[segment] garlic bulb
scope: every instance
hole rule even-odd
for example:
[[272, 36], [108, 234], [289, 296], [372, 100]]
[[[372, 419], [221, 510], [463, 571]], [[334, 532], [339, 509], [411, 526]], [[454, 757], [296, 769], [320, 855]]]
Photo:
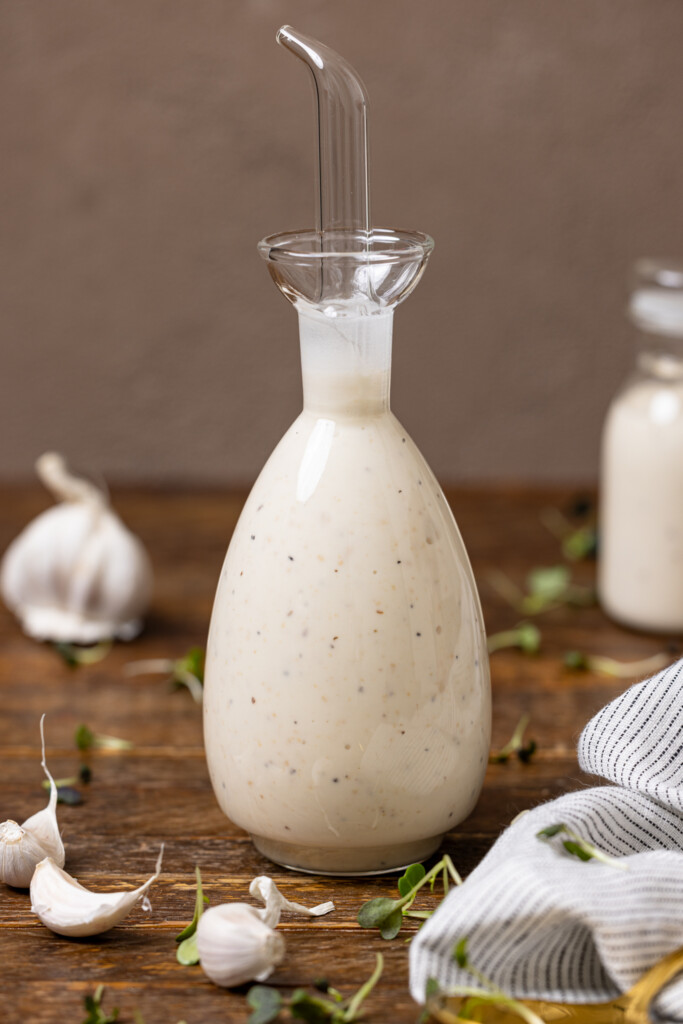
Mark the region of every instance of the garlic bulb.
[[0, 568], [0, 590], [7, 606], [17, 615], [25, 632], [36, 639], [87, 644], [111, 638], [131, 639], [141, 630], [142, 618], [151, 597], [152, 573], [148, 556], [140, 541], [127, 529], [109, 506], [107, 496], [91, 483], [70, 475], [63, 457], [55, 453], [46, 453], [37, 460], [36, 469], [41, 481], [61, 502], [36, 517], [8, 547]]
[[46, 857], [51, 857], [61, 868], [65, 862], [65, 853], [57, 822], [56, 811], [58, 794], [56, 785], [46, 765], [44, 733], [43, 726], [45, 715], [42, 715], [40, 724], [42, 751], [42, 759], [41, 764], [50, 783], [50, 795], [47, 807], [27, 819], [21, 826], [13, 820], [8, 820], [0, 824], [0, 881], [17, 888], [29, 888], [36, 865]]
[[243, 903], [228, 903], [204, 911], [197, 925], [197, 947], [202, 968], [211, 981], [222, 987], [236, 986], [252, 980], [265, 981], [284, 957], [285, 949], [284, 938], [261, 920], [262, 911]]
[[85, 888], [48, 857], [37, 865], [30, 884], [31, 909], [48, 928], [59, 934], [72, 937], [92, 936], [105, 932], [121, 922], [129, 913], [137, 901], [144, 897], [143, 909], [152, 910], [146, 894], [153, 882], [159, 877], [163, 853], [163, 845], [153, 875], [142, 885], [133, 891], [106, 893], [96, 893]]
[[312, 908], [287, 900], [269, 876], [257, 876], [250, 885], [249, 893], [266, 904], [263, 910], [241, 903], [228, 903], [204, 911], [197, 924], [197, 948], [202, 969], [215, 984], [225, 987], [232, 987], [252, 980], [265, 981], [284, 957], [285, 946], [283, 937], [274, 930], [284, 909], [306, 917], [320, 916], [335, 909], [331, 901]]

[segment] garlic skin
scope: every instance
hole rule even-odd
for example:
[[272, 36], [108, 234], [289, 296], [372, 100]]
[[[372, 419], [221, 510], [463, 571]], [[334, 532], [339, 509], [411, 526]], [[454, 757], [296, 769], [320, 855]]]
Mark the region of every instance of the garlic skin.
[[60, 502], [35, 518], [7, 548], [0, 567], [0, 591], [6, 604], [18, 617], [25, 632], [35, 639], [87, 644], [114, 638], [130, 640], [142, 629], [142, 617], [149, 604], [152, 587], [152, 571], [148, 556], [140, 541], [127, 529], [109, 505], [107, 496], [91, 483], [71, 475], [62, 456], [55, 453], [46, 453], [37, 460], [36, 470], [41, 480]]
[[45, 858], [50, 857], [62, 868], [65, 862], [65, 853], [57, 821], [56, 812], [58, 794], [55, 782], [47, 767], [45, 755], [44, 724], [44, 714], [40, 722], [42, 753], [41, 765], [50, 783], [50, 796], [47, 806], [27, 819], [21, 826], [11, 819], [0, 824], [0, 881], [17, 888], [28, 888], [37, 864]]
[[232, 987], [254, 980], [261, 982], [267, 979], [285, 956], [285, 943], [282, 935], [276, 932], [261, 919], [262, 911], [243, 903], [228, 903], [205, 910], [197, 924], [197, 945], [202, 969], [212, 982], [222, 987]]
[[36, 867], [30, 885], [31, 909], [46, 927], [59, 934], [71, 937], [85, 937], [101, 934], [118, 924], [130, 913], [136, 902], [144, 897], [143, 910], [152, 909], [145, 894], [160, 874], [163, 852], [162, 846], [153, 875], [141, 886], [132, 891], [108, 893], [96, 893], [80, 885], [77, 880], [64, 871], [49, 857], [40, 862]]
[[290, 901], [284, 897], [273, 880], [268, 876], [256, 876], [250, 884], [249, 891], [250, 895], [258, 899], [265, 904], [265, 909], [257, 911], [264, 922], [273, 929], [278, 925], [282, 911], [285, 910], [306, 917], [316, 917], [326, 915], [335, 909], [334, 903], [329, 901], [312, 908], [306, 907], [298, 903]]

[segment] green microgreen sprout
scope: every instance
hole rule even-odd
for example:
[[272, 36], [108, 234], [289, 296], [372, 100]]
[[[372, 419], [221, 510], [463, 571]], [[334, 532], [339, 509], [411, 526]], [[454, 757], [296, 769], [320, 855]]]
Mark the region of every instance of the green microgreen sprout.
[[462, 938], [455, 946], [453, 956], [458, 966], [469, 974], [482, 986], [457, 985], [442, 991], [435, 979], [429, 979], [426, 989], [427, 1012], [431, 1002], [442, 997], [459, 997], [466, 1000], [458, 1011], [457, 1019], [473, 1020], [472, 1013], [480, 1006], [502, 1007], [530, 1024], [543, 1024], [542, 1019], [529, 1007], [522, 1002], [513, 998], [500, 988], [470, 962], [467, 950], [467, 938]]
[[63, 660], [68, 667], [73, 668], [84, 665], [94, 664], [102, 660], [110, 652], [113, 642], [109, 640], [89, 646], [81, 646], [69, 643], [57, 642], [52, 644], [53, 649]]
[[411, 909], [418, 892], [425, 884], [430, 883], [432, 891], [440, 875], [445, 895], [449, 892], [449, 880], [458, 885], [462, 884], [462, 880], [449, 856], [445, 855], [428, 873], [421, 864], [410, 865], [398, 882], [399, 900], [383, 897], [368, 900], [360, 909], [357, 916], [358, 923], [365, 928], [378, 928], [382, 937], [387, 940], [393, 939], [398, 935], [405, 917], [426, 920], [434, 911], [415, 911]]
[[585, 862], [592, 860], [596, 860], [621, 870], [629, 870], [629, 865], [623, 861], [609, 855], [586, 840], [578, 833], [565, 823], [557, 823], [543, 829], [537, 833], [537, 838], [543, 841], [548, 841], [558, 835], [563, 834], [569, 837], [562, 841], [562, 845], [567, 853]]
[[195, 870], [196, 878], [196, 894], [194, 912], [192, 920], [176, 937], [176, 941], [179, 945], [175, 955], [181, 965], [191, 965], [199, 962], [196, 933], [199, 920], [203, 912], [205, 904], [208, 905], [209, 899], [203, 893], [200, 869], [196, 866]]
[[99, 985], [93, 994], [84, 996], [84, 1004], [88, 1015], [83, 1022], [83, 1024], [114, 1024], [118, 1020], [119, 1012], [119, 1008], [113, 1008], [110, 1014], [105, 1013], [101, 1006], [104, 993], [104, 985]]
[[250, 988], [247, 994], [247, 1003], [253, 1010], [248, 1019], [248, 1024], [268, 1024], [277, 1018], [283, 1006], [282, 997], [278, 991], [270, 986], [257, 985]]
[[491, 752], [489, 756], [489, 764], [506, 763], [514, 753], [522, 763], [528, 764], [537, 749], [536, 741], [531, 739], [525, 744], [523, 743], [524, 733], [530, 721], [530, 717], [526, 712], [520, 719], [516, 726], [510, 739], [500, 750]]
[[603, 676], [624, 679], [651, 674], [668, 666], [671, 661], [671, 655], [663, 652], [654, 655], [650, 657], [632, 662], [621, 662], [608, 656], [594, 655], [575, 650], [565, 652], [563, 661], [566, 669], [573, 671], [591, 671]]
[[507, 575], [497, 569], [489, 573], [489, 582], [501, 597], [514, 608], [517, 613], [525, 616], [532, 615], [567, 605], [578, 607], [585, 607], [595, 603], [594, 587], [573, 583], [570, 569], [562, 564], [548, 567], [538, 567], [531, 570], [526, 577], [526, 594]]
[[[323, 989], [319, 981], [314, 987], [324, 994], [312, 994], [303, 989], [295, 989], [288, 1002], [290, 1017], [314, 1024], [352, 1024], [360, 1019], [362, 1005], [379, 980], [383, 970], [383, 958], [381, 953], [377, 953], [374, 971], [353, 996], [346, 999], [335, 989], [328, 985]], [[248, 1024], [268, 1024], [277, 1018], [285, 1003], [279, 992], [267, 986], [258, 985], [250, 988], [247, 994], [247, 1002], [253, 1011], [248, 1020]]]
[[132, 676], [152, 674], [166, 674], [173, 688], [186, 687], [197, 704], [202, 703], [205, 653], [202, 647], [193, 647], [181, 659], [146, 659], [129, 663], [124, 666], [124, 671], [127, 676]]
[[[55, 784], [57, 789], [57, 802], [69, 805], [77, 805], [83, 802], [82, 794], [74, 787], [80, 784], [87, 784], [91, 781], [92, 775], [91, 769], [86, 765], [81, 765], [78, 775], [55, 780]], [[45, 778], [42, 783], [43, 788], [49, 791], [51, 788], [51, 782]]]
[[93, 732], [86, 724], [80, 724], [75, 731], [74, 740], [75, 744], [80, 751], [88, 751], [93, 749], [114, 750], [127, 750], [132, 749], [133, 744], [129, 741], [112, 736]]
[[526, 621], [522, 621], [512, 629], [506, 630], [490, 635], [487, 639], [488, 654], [492, 654], [499, 650], [512, 647], [520, 649], [523, 653], [534, 654], [539, 651], [541, 643], [541, 632], [535, 624]]
[[569, 519], [565, 514], [555, 507], [545, 507], [540, 514], [541, 522], [548, 529], [550, 533], [560, 541], [564, 557], [570, 561], [578, 561], [595, 558], [597, 552], [598, 534], [594, 522], [587, 522], [578, 526]]

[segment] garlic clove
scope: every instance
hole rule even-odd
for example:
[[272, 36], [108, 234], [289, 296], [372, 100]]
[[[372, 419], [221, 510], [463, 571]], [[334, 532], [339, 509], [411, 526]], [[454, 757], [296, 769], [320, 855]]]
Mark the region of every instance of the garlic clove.
[[57, 866], [51, 858], [46, 858], [36, 866], [30, 885], [31, 909], [46, 927], [59, 934], [72, 937], [92, 936], [105, 932], [121, 922], [130, 912], [138, 900], [144, 898], [143, 909], [152, 909], [145, 894], [160, 875], [163, 852], [162, 846], [154, 873], [143, 885], [132, 891], [108, 893], [97, 893], [85, 888], [74, 878]]
[[8, 820], [0, 824], [0, 878], [5, 884], [18, 888], [28, 888], [36, 866], [47, 855], [38, 840], [13, 820]]
[[65, 862], [65, 853], [57, 821], [56, 812], [58, 794], [55, 782], [47, 767], [45, 753], [44, 722], [45, 714], [40, 721], [42, 752], [41, 764], [50, 784], [50, 796], [47, 806], [27, 819], [20, 827], [13, 819], [0, 824], [0, 882], [19, 888], [28, 888], [36, 865], [46, 857], [51, 857], [61, 868]]
[[258, 911], [262, 920], [272, 928], [276, 928], [283, 910], [307, 917], [323, 916], [335, 909], [334, 903], [329, 901], [312, 908], [306, 907], [298, 903], [287, 900], [280, 891], [270, 876], [258, 876], [252, 880], [249, 890], [249, 894], [265, 903], [265, 909]]
[[70, 474], [63, 457], [48, 452], [37, 461], [36, 468], [43, 482], [61, 502], [35, 518], [9, 546], [0, 566], [0, 590], [7, 605], [18, 617], [25, 632], [36, 639], [88, 644], [111, 638], [132, 639], [142, 628], [142, 618], [151, 598], [152, 572], [148, 556], [140, 541], [127, 529], [109, 505], [107, 496], [92, 484]]
[[262, 911], [243, 903], [227, 903], [204, 911], [197, 925], [197, 946], [202, 968], [211, 981], [222, 987], [232, 987], [254, 980], [265, 981], [284, 957], [285, 945], [283, 937], [266, 924], [261, 917]]

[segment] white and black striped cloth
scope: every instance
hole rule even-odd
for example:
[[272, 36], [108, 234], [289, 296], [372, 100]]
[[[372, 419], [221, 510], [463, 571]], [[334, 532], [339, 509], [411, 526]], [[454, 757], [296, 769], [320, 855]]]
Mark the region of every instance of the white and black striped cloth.
[[[422, 1003], [428, 978], [435, 977], [441, 985], [472, 984], [472, 978], [456, 966], [451, 952], [459, 939], [467, 937], [470, 962], [514, 996], [569, 1002], [606, 1001], [629, 989], [659, 959], [683, 945], [683, 659], [650, 679], [635, 685], [600, 711], [583, 730], [578, 751], [581, 768], [615, 783], [571, 793], [524, 813], [506, 830], [464, 884], [453, 891], [410, 944], [410, 993]], [[628, 871], [593, 860], [584, 862], [564, 852], [561, 836], [546, 842], [536, 838], [540, 829], [562, 822], [611, 856], [625, 859]], [[683, 978], [681, 974], [660, 996], [651, 1011], [654, 1019], [683, 1022]]]

